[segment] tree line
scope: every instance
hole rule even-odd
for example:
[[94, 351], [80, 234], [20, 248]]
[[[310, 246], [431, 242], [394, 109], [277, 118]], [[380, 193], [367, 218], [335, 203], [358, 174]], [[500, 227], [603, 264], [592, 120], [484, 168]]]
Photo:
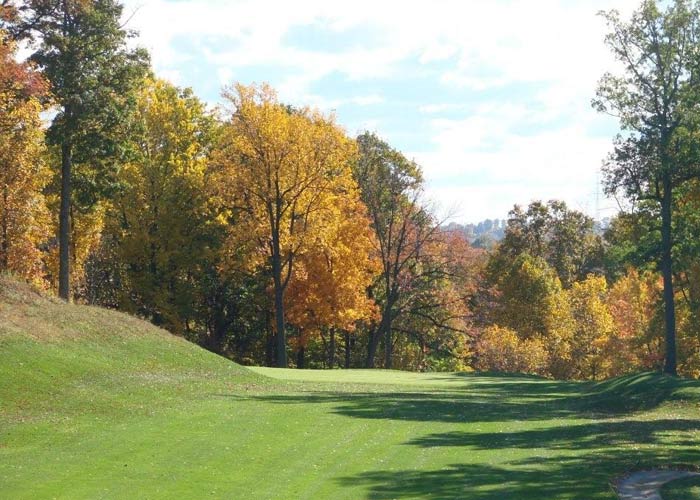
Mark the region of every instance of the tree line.
[[[208, 349], [246, 364], [306, 367], [378, 367], [423, 370], [490, 370], [524, 372], [563, 378], [600, 378], [643, 368], [699, 376], [700, 365], [698, 232], [697, 97], [698, 7], [679, 0], [663, 11], [647, 0], [628, 22], [613, 12], [605, 15], [611, 27], [607, 43], [625, 66], [622, 76], [603, 76], [594, 106], [621, 117], [622, 130], [605, 170], [609, 193], [622, 193], [631, 203], [600, 236], [591, 218], [555, 200], [512, 209], [501, 242], [490, 250], [472, 247], [464, 233], [444, 226], [425, 201], [422, 168], [373, 132], [350, 137], [329, 114], [283, 103], [269, 85], [234, 85], [223, 90], [224, 107], [211, 110], [189, 89], [179, 88], [153, 74], [146, 51], [130, 48], [131, 33], [121, 24], [122, 6], [115, 0], [0, 0], [0, 268], [56, 292], [61, 298], [113, 308], [139, 315]], [[16, 57], [18, 44], [27, 44], [32, 55], [22, 63]]]

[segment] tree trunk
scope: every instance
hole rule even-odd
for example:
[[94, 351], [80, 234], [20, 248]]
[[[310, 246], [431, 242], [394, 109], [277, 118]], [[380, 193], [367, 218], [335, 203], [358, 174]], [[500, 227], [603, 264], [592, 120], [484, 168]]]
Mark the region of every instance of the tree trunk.
[[284, 291], [282, 283], [281, 257], [279, 251], [279, 242], [276, 241], [272, 244], [276, 247], [272, 259], [272, 265], [274, 286], [276, 331], [276, 359], [278, 367], [287, 368], [287, 363], [285, 330], [284, 309]]
[[392, 333], [391, 328], [391, 314], [389, 311], [387, 318], [384, 335], [385, 347], [385, 369], [392, 369], [393, 355]]
[[272, 367], [276, 366], [274, 350], [275, 350], [275, 337], [273, 332], [268, 332], [266, 343], [266, 366]]
[[304, 369], [305, 367], [305, 349], [304, 347], [300, 347], [297, 353], [297, 368], [300, 369]]
[[220, 355], [224, 355], [224, 346], [230, 323], [227, 319], [225, 311], [219, 310], [214, 313], [213, 324], [209, 332], [209, 334], [204, 347], [210, 351]]
[[392, 369], [393, 359], [392, 325], [393, 316], [392, 313], [394, 302], [392, 294], [389, 294], [383, 316], [382, 320], [383, 324], [383, 331], [385, 346], [385, 369]]
[[59, 211], [59, 297], [66, 301], [70, 301], [70, 226], [71, 222], [70, 217], [72, 178], [72, 151], [71, 145], [65, 140], [61, 147], [62, 159], [61, 184], [60, 213]]
[[3, 188], [2, 227], [2, 245], [0, 245], [0, 253], [2, 254], [2, 258], [0, 262], [0, 269], [7, 270], [9, 267], [9, 244], [8, 227], [9, 223], [8, 208], [8, 187], [6, 184]]
[[345, 369], [349, 369], [350, 368], [351, 360], [351, 338], [350, 333], [346, 331], [344, 335], [345, 337]]
[[368, 344], [368, 352], [366, 364], [366, 368], [374, 368], [375, 364], [376, 352], [380, 341], [385, 335], [390, 322], [390, 308], [387, 306], [384, 311], [380, 323], [375, 331], [371, 332]]
[[335, 348], [336, 350], [335, 341], [335, 329], [331, 327], [330, 331], [329, 354], [329, 360], [328, 362], [330, 370], [334, 368], [335, 360]]
[[664, 373], [674, 376], [677, 376], [676, 343], [676, 325], [672, 265], [672, 183], [669, 175], [665, 173], [663, 181], [663, 196], [661, 202], [662, 234], [662, 252], [661, 265], [664, 288], [663, 292], [664, 304], [666, 352], [664, 369]]
[[366, 368], [375, 368], [375, 363], [376, 351], [378, 346], [379, 340], [381, 337], [383, 332], [382, 327], [383, 319], [381, 324], [379, 324], [376, 330], [370, 332], [368, 344], [367, 349]]

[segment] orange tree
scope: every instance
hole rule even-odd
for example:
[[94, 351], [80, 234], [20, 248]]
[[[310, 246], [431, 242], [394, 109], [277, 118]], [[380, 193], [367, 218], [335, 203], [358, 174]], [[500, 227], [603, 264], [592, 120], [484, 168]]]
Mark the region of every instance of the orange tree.
[[308, 108], [295, 109], [279, 102], [274, 91], [267, 85], [249, 87], [238, 85], [223, 94], [234, 109], [224, 127], [221, 144], [214, 156], [227, 187], [233, 244], [250, 248], [249, 264], [265, 267], [272, 282], [272, 293], [274, 297], [277, 366], [287, 366], [286, 339], [285, 294], [301, 255], [314, 246], [326, 223], [325, 218], [332, 211], [338, 195], [354, 186], [350, 165], [356, 153], [356, 146], [335, 123], [333, 118]]

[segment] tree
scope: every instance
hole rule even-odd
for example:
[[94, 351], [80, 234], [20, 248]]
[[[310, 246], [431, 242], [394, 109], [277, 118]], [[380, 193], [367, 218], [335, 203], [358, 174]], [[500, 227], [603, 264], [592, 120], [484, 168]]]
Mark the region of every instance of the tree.
[[378, 262], [372, 252], [374, 245], [374, 237], [365, 208], [359, 198], [359, 193], [355, 189], [347, 192], [339, 192], [330, 200], [321, 235], [298, 257], [298, 264], [293, 273], [285, 299], [289, 323], [300, 329], [299, 348], [305, 348], [309, 334], [329, 333], [328, 366], [334, 367], [336, 330], [346, 332], [346, 351], [349, 343], [348, 337], [356, 328], [357, 322], [370, 319], [376, 314], [376, 306], [366, 293], [378, 270]]
[[491, 326], [484, 329], [479, 336], [476, 344], [475, 361], [475, 369], [482, 371], [492, 371], [504, 373], [521, 373], [543, 375], [547, 374], [547, 362], [548, 354], [541, 336], [528, 339], [521, 339], [513, 329], [496, 326]]
[[663, 344], [657, 318], [662, 292], [661, 278], [657, 273], [641, 272], [632, 267], [628, 267], [627, 272], [610, 287], [607, 298], [608, 307], [615, 325], [614, 332], [606, 346], [611, 360], [611, 375], [617, 375], [637, 369], [652, 370], [662, 369], [663, 360]]
[[[124, 154], [125, 127], [133, 102], [133, 91], [144, 75], [147, 67], [147, 55], [141, 50], [128, 50], [126, 44], [132, 33], [125, 31], [120, 23], [122, 7], [116, 0], [28, 0], [18, 8], [19, 15], [14, 22], [14, 33], [33, 36], [36, 41], [36, 49], [31, 58], [39, 67], [48, 81], [58, 109], [47, 134], [48, 143], [60, 146], [61, 170], [59, 229], [59, 296], [65, 300], [70, 300], [71, 230], [71, 211], [74, 200], [83, 205], [90, 205], [106, 190], [112, 186], [114, 170]], [[74, 172], [74, 164], [84, 167]]]
[[594, 231], [594, 222], [592, 218], [578, 211], [572, 210], [562, 201], [552, 200], [545, 204], [539, 201], [532, 202], [525, 211], [517, 204], [510, 212], [504, 237], [492, 259], [491, 267], [497, 266], [499, 262], [510, 260], [525, 252], [532, 256], [542, 258], [555, 269], [564, 287], [568, 288], [576, 281], [584, 279], [588, 274], [597, 270], [601, 247], [601, 241]]
[[15, 62], [16, 46], [0, 29], [0, 270], [11, 270], [19, 275], [37, 282], [43, 282], [44, 271], [41, 252], [39, 246], [48, 239], [49, 220], [45, 198], [42, 191], [49, 179], [43, 159], [43, 132], [40, 114], [42, 107], [40, 100], [44, 97], [46, 88], [43, 81], [29, 64]]
[[491, 283], [492, 307], [489, 323], [516, 331], [521, 340], [541, 338], [545, 345], [548, 355], [548, 372], [553, 376], [559, 378], [570, 378], [573, 374], [571, 351], [571, 342], [574, 329], [574, 320], [568, 298], [555, 271], [544, 259], [523, 253], [511, 262], [508, 267], [489, 277]]
[[298, 257], [314, 242], [319, 231], [323, 231], [323, 218], [332, 207], [335, 194], [354, 189], [350, 165], [356, 153], [355, 146], [331, 118], [308, 108], [297, 109], [281, 104], [270, 86], [250, 87], [239, 85], [223, 94], [233, 106], [234, 110], [225, 128], [223, 140], [216, 157], [230, 185], [229, 198], [237, 241], [251, 248], [250, 261], [266, 267], [273, 284], [277, 365], [287, 367], [285, 324], [285, 292], [291, 280]]
[[114, 242], [113, 258], [118, 269], [120, 286], [118, 302], [121, 308], [140, 314], [178, 334], [192, 333], [190, 329], [196, 315], [196, 306], [201, 301], [200, 282], [208, 262], [214, 260], [223, 226], [218, 220], [214, 200], [209, 198], [208, 184], [209, 180], [208, 162], [215, 135], [215, 119], [189, 89], [179, 89], [164, 81], [148, 79], [137, 96], [133, 132], [134, 152], [130, 161], [123, 166], [117, 177], [121, 187], [112, 198], [105, 237]]
[[385, 368], [392, 367], [393, 323], [401, 315], [407, 313], [415, 291], [420, 289], [415, 285], [442, 276], [443, 270], [433, 266], [423, 266], [419, 264], [422, 257], [428, 257], [428, 244], [438, 238], [439, 225], [428, 210], [419, 204], [423, 181], [419, 166], [373, 134], [365, 133], [357, 138], [360, 154], [354, 173], [361, 190], [362, 200], [367, 207], [376, 237], [377, 246], [376, 251], [381, 263], [381, 271], [372, 289], [372, 295], [380, 308], [380, 321], [370, 328], [366, 363], [367, 367], [374, 367], [376, 353], [380, 340], [384, 340], [385, 356]]
[[612, 352], [606, 349], [614, 334], [614, 325], [613, 318], [607, 306], [607, 284], [604, 277], [591, 275], [587, 279], [575, 283], [567, 292], [569, 302], [573, 317], [573, 332], [571, 340], [572, 362], [575, 368], [574, 377], [584, 379], [597, 379], [609, 376]]
[[700, 39], [700, 11], [687, 0], [675, 0], [663, 12], [653, 0], [645, 0], [628, 22], [623, 21], [616, 10], [603, 14], [610, 30], [605, 41], [625, 69], [621, 75], [605, 74], [600, 81], [593, 104], [598, 110], [618, 117], [624, 133], [616, 138], [614, 150], [605, 166], [606, 188], [609, 193], [620, 191], [634, 201], [651, 200], [656, 203], [661, 221], [661, 251], [659, 266], [663, 275], [666, 346], [665, 373], [675, 375], [677, 371], [676, 334], [672, 252], [674, 244], [672, 217], [675, 190], [689, 180], [700, 176], [700, 163], [697, 158], [700, 147], [698, 106], [700, 83], [700, 65], [697, 57]]
[[554, 270], [542, 258], [534, 257], [524, 253], [514, 260], [509, 267], [497, 276], [496, 287], [498, 297], [496, 306], [492, 312], [492, 322], [513, 329], [523, 338], [529, 338], [548, 333], [551, 312], [556, 308], [558, 298], [562, 292], [562, 285]]
[[405, 334], [418, 345], [421, 357], [419, 367], [423, 369], [457, 371], [464, 369], [467, 365], [474, 324], [474, 301], [483, 269], [486, 262], [486, 256], [483, 250], [471, 247], [464, 233], [442, 229], [426, 245], [427, 249], [419, 259], [420, 279], [412, 281], [413, 290], [396, 325], [396, 330]]
[[654, 207], [648, 202], [639, 204], [633, 212], [621, 212], [612, 218], [603, 235], [604, 243], [604, 269], [609, 282], [615, 282], [627, 273], [630, 266], [639, 269], [653, 270], [654, 262], [660, 254], [659, 250], [660, 232], [654, 212]]

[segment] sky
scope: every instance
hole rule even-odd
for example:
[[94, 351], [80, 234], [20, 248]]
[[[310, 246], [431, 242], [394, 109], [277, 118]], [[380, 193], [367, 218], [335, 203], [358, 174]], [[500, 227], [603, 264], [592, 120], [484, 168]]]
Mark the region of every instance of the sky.
[[628, 16], [641, 0], [400, 0], [297, 0], [293, 2], [260, 0], [126, 0], [124, 9], [129, 28], [139, 31], [138, 44], [149, 49], [156, 74], [180, 86], [192, 87], [198, 96], [213, 106], [221, 103], [221, 88], [236, 83], [268, 82], [278, 91], [281, 101], [300, 106], [311, 105], [334, 115], [350, 136], [369, 129], [422, 166], [426, 180], [426, 198], [442, 216], [458, 222], [477, 222], [487, 218], [505, 218], [514, 204], [526, 205], [534, 200], [562, 199], [574, 208], [598, 218], [613, 215], [615, 203], [600, 194], [600, 169], [619, 127], [613, 118], [596, 113], [590, 106], [598, 80], [605, 71], [619, 70], [604, 43], [606, 26], [598, 11], [615, 9]]

